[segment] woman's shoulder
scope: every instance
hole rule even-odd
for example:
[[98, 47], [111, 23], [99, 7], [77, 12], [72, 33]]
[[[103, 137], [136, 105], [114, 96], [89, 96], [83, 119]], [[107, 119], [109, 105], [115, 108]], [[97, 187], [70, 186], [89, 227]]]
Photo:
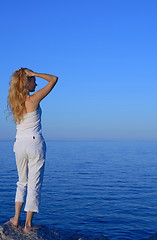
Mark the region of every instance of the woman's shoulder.
[[32, 112], [37, 110], [39, 104], [38, 104], [33, 101], [32, 100], [32, 96], [28, 95], [27, 96], [25, 102], [25, 107], [26, 113]]

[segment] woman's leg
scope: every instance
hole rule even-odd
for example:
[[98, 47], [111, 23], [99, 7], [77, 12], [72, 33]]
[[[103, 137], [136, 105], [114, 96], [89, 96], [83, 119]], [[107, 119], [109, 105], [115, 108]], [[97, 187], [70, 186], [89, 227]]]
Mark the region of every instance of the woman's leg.
[[25, 154], [24, 148], [24, 144], [18, 143], [16, 141], [16, 148], [14, 144], [14, 150], [16, 159], [16, 163], [17, 167], [19, 180], [17, 183], [16, 195], [15, 200], [15, 213], [14, 217], [10, 218], [10, 222], [15, 226], [18, 226], [18, 223], [21, 211], [24, 201], [26, 191], [27, 181], [27, 174], [28, 172], [27, 167], [28, 169], [27, 163], [28, 165], [27, 157]]
[[23, 202], [15, 202], [15, 216], [11, 218], [10, 217], [10, 222], [15, 226], [17, 227], [18, 225], [18, 223], [21, 211], [23, 204]]
[[34, 140], [34, 144], [31, 144], [28, 154], [29, 158], [28, 163], [28, 180], [27, 193], [25, 209], [24, 209], [27, 213], [25, 226], [24, 231], [28, 232], [29, 231], [39, 229], [39, 228], [32, 226], [32, 220], [34, 213], [35, 212], [39, 212], [39, 207], [41, 190], [43, 179], [44, 172], [45, 158], [45, 145], [42, 141], [36, 143]]
[[[41, 191], [42, 184], [43, 180], [44, 170], [44, 166], [45, 164], [44, 159], [39, 160], [38, 158], [38, 162], [36, 164], [32, 164], [33, 160], [31, 163], [29, 163], [28, 183], [27, 190], [26, 204], [24, 210], [27, 212], [39, 212], [39, 208]], [[37, 159], [33, 159], [36, 160], [37, 160]]]
[[26, 231], [26, 229], [31, 227], [32, 225], [32, 220], [34, 213], [35, 212], [28, 211], [26, 216], [25, 229]]
[[32, 226], [32, 221], [34, 213], [35, 212], [28, 211], [26, 216], [26, 220], [25, 224], [24, 231], [27, 232], [34, 230], [38, 230], [39, 228], [40, 227]]

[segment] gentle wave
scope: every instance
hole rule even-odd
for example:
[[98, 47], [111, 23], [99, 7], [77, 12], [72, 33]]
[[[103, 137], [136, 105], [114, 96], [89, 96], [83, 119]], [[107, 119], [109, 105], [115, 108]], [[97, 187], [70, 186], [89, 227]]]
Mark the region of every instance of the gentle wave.
[[[47, 155], [45, 173], [42, 194], [42, 200], [40, 213], [35, 215], [35, 221], [39, 224], [45, 225], [60, 231], [70, 230], [80, 232], [84, 234], [103, 234], [112, 240], [127, 239], [144, 239], [156, 232], [157, 192], [157, 142], [47, 142]], [[0, 149], [1, 153], [0, 164], [0, 222], [1, 224], [8, 220], [14, 213], [14, 201], [17, 178], [16, 164], [12, 150], [13, 142], [0, 142]], [[22, 213], [21, 218], [25, 220], [25, 213]]]

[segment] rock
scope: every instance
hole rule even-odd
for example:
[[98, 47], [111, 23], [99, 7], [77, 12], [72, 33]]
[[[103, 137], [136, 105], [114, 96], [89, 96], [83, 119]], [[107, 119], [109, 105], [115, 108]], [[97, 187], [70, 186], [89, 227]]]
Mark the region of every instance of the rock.
[[34, 231], [28, 232], [30, 233], [26, 233], [23, 231], [24, 225], [24, 221], [20, 221], [19, 225], [18, 227], [14, 227], [10, 222], [11, 221], [7, 221], [3, 226], [0, 226], [0, 239], [13, 240], [39, 240], [37, 239], [43, 240], [50, 239], [54, 240], [58, 240], [60, 239], [59, 235], [56, 231], [48, 229], [47, 227], [42, 226], [41, 229]]
[[148, 238], [145, 240], [157, 240], [157, 233]]
[[109, 240], [108, 238], [102, 235], [98, 236], [91, 236], [77, 233], [73, 231], [65, 231], [61, 233], [56, 232], [56, 231], [44, 226], [40, 226], [40, 229], [35, 231], [32, 231], [28, 233], [26, 233], [23, 231], [25, 222], [24, 221], [20, 221], [18, 227], [13, 226], [10, 222], [11, 221], [7, 221], [3, 226], [0, 226], [0, 239], [9, 240], [53, 240]]
[[110, 240], [105, 236], [101, 235], [97, 236], [86, 235], [77, 233], [72, 231], [67, 231], [69, 232], [65, 231], [67, 232], [62, 233], [60, 237], [60, 240]]

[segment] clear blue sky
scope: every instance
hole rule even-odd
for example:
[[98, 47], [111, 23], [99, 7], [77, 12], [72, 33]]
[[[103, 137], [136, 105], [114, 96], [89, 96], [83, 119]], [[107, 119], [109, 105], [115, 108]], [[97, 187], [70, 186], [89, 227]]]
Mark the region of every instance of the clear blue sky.
[[[59, 80], [53, 91], [41, 104], [43, 112], [42, 121], [43, 133], [46, 140], [157, 140], [157, 0], [151, 0], [74, 0], [62, 0], [58, 1], [46, 0], [39, 0], [17, 1], [7, 0], [1, 2], [0, 10], [1, 40], [0, 48], [1, 56], [0, 60], [1, 68], [0, 129], [0, 140], [14, 139], [16, 131], [12, 118], [6, 119], [5, 113], [10, 75], [15, 70], [21, 67], [27, 67], [37, 72], [50, 73], [58, 76]], [[45, 80], [37, 79], [37, 90], [45, 84]]]

